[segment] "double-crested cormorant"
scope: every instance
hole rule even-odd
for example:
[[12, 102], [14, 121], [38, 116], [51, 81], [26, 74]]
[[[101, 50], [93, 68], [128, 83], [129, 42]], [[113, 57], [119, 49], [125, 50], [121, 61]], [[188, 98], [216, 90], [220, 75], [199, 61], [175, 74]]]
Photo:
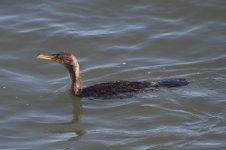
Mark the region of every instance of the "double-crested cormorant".
[[68, 69], [72, 82], [71, 88], [73, 92], [76, 96], [83, 97], [98, 99], [106, 99], [119, 98], [123, 98], [132, 96], [136, 93], [143, 91], [147, 91], [152, 90], [159, 87], [177, 87], [187, 85], [189, 82], [185, 79], [180, 78], [178, 79], [170, 79], [162, 80], [154, 82], [142, 81], [118, 81], [103, 83], [98, 84], [88, 87], [82, 89], [82, 85], [80, 75], [80, 71], [78, 62], [76, 58], [73, 54], [66, 52], [60, 52], [60, 53], [48, 55], [43, 55], [41, 54], [36, 57], [40, 59], [50, 60], [63, 65]]

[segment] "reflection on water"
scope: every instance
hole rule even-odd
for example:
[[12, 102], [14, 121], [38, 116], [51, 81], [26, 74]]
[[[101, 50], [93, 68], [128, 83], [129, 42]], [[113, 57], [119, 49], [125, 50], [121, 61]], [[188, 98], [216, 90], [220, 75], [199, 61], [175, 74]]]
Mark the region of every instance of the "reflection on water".
[[72, 96], [71, 95], [73, 107], [73, 117], [71, 121], [70, 122], [58, 123], [44, 123], [44, 129], [46, 132], [55, 133], [75, 133], [75, 136], [73, 137], [69, 137], [71, 138], [67, 140], [75, 140], [79, 137], [85, 134], [86, 132], [82, 127], [81, 125], [80, 125], [83, 113], [82, 103], [81, 99], [78, 98], [74, 99], [76, 97]]

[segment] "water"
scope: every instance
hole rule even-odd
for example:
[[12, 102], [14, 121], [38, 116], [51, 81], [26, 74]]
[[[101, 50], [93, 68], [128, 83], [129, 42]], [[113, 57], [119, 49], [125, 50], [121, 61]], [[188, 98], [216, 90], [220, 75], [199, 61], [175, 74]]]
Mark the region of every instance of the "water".
[[[220, 0], [172, 1], [168, 2], [161, 0], [122, 1], [108, 0], [78, 1], [31, 1], [25, 0], [16, 2], [1, 0], [0, 5], [0, 94], [0, 149], [97, 149], [160, 150], [164, 149], [173, 150], [213, 150], [221, 150], [226, 149], [225, 141], [226, 137], [226, 92], [225, 88], [226, 78], [226, 8], [226, 1]], [[84, 86], [112, 80], [156, 80], [181, 77], [188, 79], [191, 83], [186, 87], [170, 89], [163, 89], [148, 93], [140, 94], [135, 97], [121, 100], [96, 100], [78, 99], [69, 93], [70, 84], [69, 75], [63, 67], [48, 61], [37, 60], [36, 56], [41, 53], [48, 54], [60, 51], [70, 51], [78, 57], [81, 68], [83, 82]]]

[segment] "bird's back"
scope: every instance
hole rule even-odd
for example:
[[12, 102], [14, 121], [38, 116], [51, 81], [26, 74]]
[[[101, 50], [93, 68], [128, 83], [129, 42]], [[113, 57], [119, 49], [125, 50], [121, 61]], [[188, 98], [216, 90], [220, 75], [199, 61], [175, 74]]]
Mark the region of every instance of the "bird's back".
[[108, 99], [117, 98], [121, 98], [130, 97], [137, 93], [138, 92], [142, 91], [151, 90], [153, 89], [153, 84], [149, 82], [143, 81], [144, 82], [130, 81], [114, 81], [116, 82], [112, 82], [97, 84], [83, 89], [82, 92], [81, 96], [83, 97], [94, 98]]
[[83, 97], [85, 97], [95, 99], [107, 99], [120, 98], [124, 98], [133, 96], [139, 92], [153, 90], [160, 87], [165, 87], [169, 88], [176, 87], [184, 86], [190, 83], [185, 79], [181, 78], [176, 78], [178, 79], [167, 79], [154, 82], [140, 81], [142, 82], [136, 81], [119, 81], [103, 83], [94, 85], [83, 89], [81, 95]]

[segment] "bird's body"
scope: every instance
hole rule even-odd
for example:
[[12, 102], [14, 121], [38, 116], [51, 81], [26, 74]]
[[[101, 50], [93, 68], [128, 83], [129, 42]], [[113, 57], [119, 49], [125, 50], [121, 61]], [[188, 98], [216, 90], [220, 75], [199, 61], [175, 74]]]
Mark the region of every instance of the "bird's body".
[[82, 89], [82, 87], [80, 75], [80, 71], [78, 62], [76, 58], [73, 54], [64, 52], [61, 52], [57, 54], [47, 55], [39, 55], [38, 58], [43, 59], [50, 60], [64, 65], [68, 70], [70, 74], [72, 81], [71, 89], [75, 95], [81, 97], [85, 97], [95, 99], [103, 99], [122, 98], [129, 97], [133, 96], [138, 93], [144, 91], [150, 91], [155, 89], [159, 87], [177, 87], [187, 85], [189, 82], [185, 79], [170, 79], [162, 80], [154, 82], [142, 81], [116, 81], [112, 82], [102, 83], [87, 87]]
[[130, 97], [137, 93], [142, 91], [153, 90], [154, 85], [153, 85], [149, 82], [126, 81], [116, 81], [114, 82], [110, 82], [97, 84], [83, 89], [81, 95], [83, 97], [96, 97], [100, 98], [105, 99], [119, 98]]

